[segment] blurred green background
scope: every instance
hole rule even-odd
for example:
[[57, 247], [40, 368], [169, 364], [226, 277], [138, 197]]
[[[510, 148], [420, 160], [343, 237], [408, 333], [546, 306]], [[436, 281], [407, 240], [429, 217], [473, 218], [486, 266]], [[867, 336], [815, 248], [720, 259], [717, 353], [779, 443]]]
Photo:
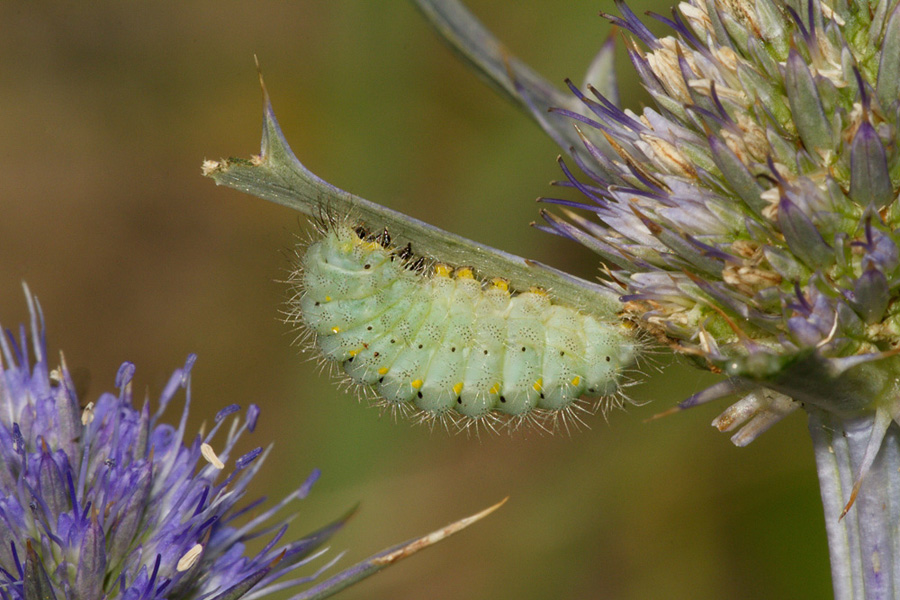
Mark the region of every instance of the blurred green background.
[[[532, 431], [476, 438], [392, 421], [343, 392], [290, 344], [293, 336], [279, 320], [287, 258], [304, 219], [283, 208], [222, 188], [199, 176], [202, 159], [258, 152], [261, 104], [252, 55], [258, 54], [283, 128], [297, 155], [317, 174], [346, 189], [469, 237], [592, 278], [598, 261], [581, 248], [528, 227], [539, 211], [533, 198], [554, 193], [547, 182], [560, 176], [554, 158], [559, 150], [516, 109], [504, 103], [453, 58], [407, 1], [251, 2], [222, 1], [130, 3], [111, 1], [88, 3], [1, 3], [2, 82], [0, 86], [0, 321], [9, 328], [26, 319], [22, 280], [39, 296], [48, 322], [51, 354], [63, 348], [69, 365], [91, 378], [85, 401], [111, 388], [118, 364], [127, 359], [137, 364], [136, 388], [154, 397], [190, 351], [200, 355], [193, 376], [195, 426], [226, 404], [256, 402], [264, 408], [260, 427], [243, 448], [276, 443], [255, 490], [275, 499], [296, 487], [315, 466], [325, 472], [291, 528], [297, 534], [313, 529], [361, 500], [362, 511], [333, 542], [334, 551], [348, 549], [343, 567], [389, 545], [422, 534], [509, 496], [505, 508], [468, 531], [349, 590], [342, 598], [625, 598], [821, 598], [831, 595], [822, 514], [804, 416], [796, 414], [748, 448], [738, 449], [708, 425], [724, 403], [648, 423], [643, 421], [715, 378], [657, 356], [662, 374], [650, 367], [647, 381], [629, 391], [643, 405], [590, 419], [591, 430], [552, 436]], [[554, 82], [579, 79], [610, 29], [598, 11], [615, 12], [611, 1], [517, 3], [471, 0], [471, 8], [521, 56]], [[644, 99], [622, 51], [620, 58], [625, 104], [637, 108]], [[635, 12], [669, 9], [634, 2]]]

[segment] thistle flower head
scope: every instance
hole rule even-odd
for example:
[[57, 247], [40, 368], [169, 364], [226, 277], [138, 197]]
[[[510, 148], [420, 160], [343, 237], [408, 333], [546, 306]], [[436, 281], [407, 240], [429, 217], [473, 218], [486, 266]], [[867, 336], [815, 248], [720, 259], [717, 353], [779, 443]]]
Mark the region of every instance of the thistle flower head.
[[796, 406], [787, 397], [842, 414], [894, 404], [894, 356], [900, 341], [897, 298], [900, 275], [898, 188], [900, 184], [900, 150], [897, 146], [900, 104], [900, 6], [895, 2], [808, 0], [693, 0], [681, 3], [670, 18], [652, 15], [672, 28], [672, 35], [657, 39], [621, 1], [621, 17], [608, 17], [628, 32], [628, 55], [656, 105], [639, 113], [619, 108], [599, 91], [569, 85], [581, 102], [579, 110], [557, 111], [574, 120], [584, 146], [572, 154], [589, 181], [578, 180], [563, 163], [567, 181], [588, 199], [578, 205], [600, 217], [592, 221], [565, 209], [567, 219], [544, 211], [550, 229], [586, 244], [613, 266], [612, 283], [622, 291], [627, 310], [660, 338], [714, 370], [724, 371], [730, 379], [682, 404], [688, 406], [741, 390], [757, 390], [721, 417], [720, 428], [732, 428], [753, 415], [760, 418], [741, 440], [744, 444]]
[[[275, 506], [244, 519], [246, 511], [257, 510], [262, 500], [240, 506], [250, 481], [261, 466], [266, 452], [260, 447], [234, 459], [230, 457], [243, 432], [254, 429], [260, 411], [252, 404], [242, 420], [231, 417], [241, 409], [234, 404], [219, 411], [209, 432], [189, 438], [185, 428], [190, 399], [190, 371], [195, 359], [192, 354], [183, 368], [176, 370], [160, 397], [155, 413], [146, 400], [140, 408], [133, 406], [132, 383], [134, 364], [124, 362], [116, 377], [117, 393], [107, 393], [80, 409], [65, 361], [52, 371], [46, 352], [41, 312], [30, 297], [33, 363], [29, 358], [29, 343], [23, 326], [17, 339], [11, 332], [0, 341], [0, 597], [5, 600], [68, 599], [73, 600], [183, 598], [250, 599], [312, 578], [275, 583], [276, 579], [319, 555], [313, 551], [341, 524], [337, 523], [296, 542], [281, 544], [287, 521], [271, 521], [276, 512], [290, 502], [305, 497], [319, 473], [315, 471], [298, 489]], [[185, 390], [185, 405], [177, 427], [161, 421], [162, 414], [181, 388]], [[271, 531], [271, 538], [259, 553], [245, 557], [245, 541]], [[230, 426], [223, 440], [219, 430], [228, 422]]]

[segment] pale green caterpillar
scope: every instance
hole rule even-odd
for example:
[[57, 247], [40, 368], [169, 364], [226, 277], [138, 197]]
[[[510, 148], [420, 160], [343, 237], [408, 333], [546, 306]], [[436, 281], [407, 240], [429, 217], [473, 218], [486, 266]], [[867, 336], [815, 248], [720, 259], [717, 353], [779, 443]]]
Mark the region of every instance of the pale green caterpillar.
[[640, 345], [632, 329], [613, 315], [589, 314], [555, 303], [548, 292], [536, 288], [512, 294], [505, 278], [479, 280], [471, 267], [453, 267], [414, 256], [410, 247], [392, 247], [387, 230], [375, 236], [363, 228], [323, 218], [318, 225], [323, 237], [298, 253], [299, 260], [290, 279], [294, 292], [288, 319], [309, 329], [319, 350], [327, 360], [339, 363], [352, 381], [368, 388], [388, 407], [404, 411], [412, 409], [423, 418], [465, 417], [463, 426], [479, 421], [492, 426], [499, 416], [508, 415], [513, 423], [550, 417], [569, 421], [582, 396], [601, 399], [594, 406], [621, 405], [623, 372], [633, 364]]

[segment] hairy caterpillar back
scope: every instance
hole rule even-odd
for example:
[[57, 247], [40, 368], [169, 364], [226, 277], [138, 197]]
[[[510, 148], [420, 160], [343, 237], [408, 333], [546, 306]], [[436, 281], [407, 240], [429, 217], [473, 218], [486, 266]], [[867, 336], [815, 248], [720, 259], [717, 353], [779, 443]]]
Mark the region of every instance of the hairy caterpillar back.
[[387, 232], [372, 236], [364, 228], [328, 221], [320, 226], [323, 237], [307, 247], [289, 281], [295, 287], [289, 320], [307, 327], [325, 358], [340, 364], [353, 382], [369, 387], [388, 407], [415, 410], [424, 418], [460, 416], [487, 422], [502, 414], [517, 420], [570, 415], [582, 396], [621, 402], [620, 386], [624, 371], [634, 362], [639, 344], [631, 332], [616, 316], [591, 314], [555, 303], [548, 292], [537, 288], [513, 294], [504, 278], [478, 279], [472, 269], [431, 262], [412, 254], [411, 246], [393, 247]]

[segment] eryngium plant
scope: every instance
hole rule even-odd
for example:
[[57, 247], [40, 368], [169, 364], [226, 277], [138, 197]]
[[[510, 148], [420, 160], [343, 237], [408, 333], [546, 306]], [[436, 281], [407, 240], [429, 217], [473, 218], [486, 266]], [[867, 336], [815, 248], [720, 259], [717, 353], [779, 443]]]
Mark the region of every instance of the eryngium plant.
[[[742, 397], [713, 422], [723, 431], [738, 430], [732, 441], [744, 446], [799, 407], [806, 410], [818, 463], [837, 598], [900, 597], [900, 388], [900, 270], [898, 189], [900, 185], [900, 4], [895, 0], [693, 0], [679, 4], [670, 17], [651, 15], [668, 26], [671, 34], [658, 38], [619, 0], [619, 16], [605, 16], [624, 30], [629, 59], [656, 105], [638, 112], [620, 108], [612, 66], [612, 42], [607, 43], [592, 66], [585, 87], [569, 83], [571, 95], [561, 93], [520, 62], [456, 1], [416, 0], [440, 33], [500, 91], [524, 107], [563, 148], [583, 174], [576, 175], [563, 160], [564, 185], [582, 193], [583, 200], [544, 199], [563, 207], [542, 213], [546, 230], [568, 237], [599, 253], [608, 269], [604, 285], [620, 298], [622, 315], [698, 366], [724, 375], [724, 380], [680, 403], [673, 411], [739, 393]], [[308, 212], [348, 208], [372, 220], [373, 229], [396, 221], [402, 237], [441, 235], [400, 215], [388, 214], [323, 182], [295, 161], [267, 105], [262, 154], [251, 162], [207, 162], [206, 173], [216, 180]], [[514, 274], [525, 280], [532, 273], [577, 302], [607, 301], [589, 284], [525, 263]], [[453, 251], [477, 265], [480, 259], [515, 265], [515, 260], [452, 237]]]
[[[317, 469], [290, 494], [274, 505], [263, 509], [264, 498], [245, 502], [248, 486], [263, 464], [269, 449], [257, 448], [231, 460], [240, 436], [255, 429], [260, 410], [251, 403], [243, 420], [233, 417], [242, 410], [235, 404], [219, 410], [208, 432], [190, 436], [186, 430], [190, 396], [190, 371], [197, 357], [191, 354], [183, 368], [175, 370], [152, 412], [148, 399], [136, 408], [131, 389], [136, 366], [125, 361], [116, 375], [117, 393], [107, 393], [81, 407], [64, 359], [53, 369], [47, 354], [43, 314], [25, 289], [31, 313], [30, 342], [25, 327], [0, 338], [0, 600], [254, 600], [313, 581], [340, 557], [312, 570], [307, 566], [325, 552], [322, 547], [354, 511], [310, 534], [287, 543], [282, 541], [295, 512], [279, 518], [278, 513], [307, 495], [320, 474]], [[433, 533], [386, 550], [296, 595], [293, 600], [323, 599], [461, 529], [491, 512], [492, 508]], [[182, 389], [185, 401], [177, 426], [170, 425], [160, 417]], [[246, 544], [261, 536], [265, 541], [257, 552], [247, 552]], [[295, 578], [286, 577], [306, 566], [306, 572]], [[219, 432], [229, 422], [223, 439]]]
[[[140, 408], [133, 405], [132, 386], [135, 365], [124, 362], [115, 378], [119, 393], [106, 393], [81, 408], [64, 360], [51, 369], [40, 308], [29, 295], [31, 314], [30, 342], [23, 326], [18, 338], [9, 331], [0, 343], [0, 598], [12, 600], [59, 600], [216, 598], [221, 599], [258, 598], [281, 586], [275, 580], [321, 555], [316, 549], [342, 525], [344, 519], [294, 543], [278, 544], [287, 527], [286, 521], [272, 519], [280, 508], [306, 496], [319, 474], [317, 470], [282, 502], [241, 523], [239, 517], [259, 502], [242, 506], [249, 482], [263, 464], [265, 451], [259, 447], [233, 460], [230, 456], [243, 433], [254, 430], [260, 409], [251, 404], [243, 420], [231, 417], [241, 409], [235, 404], [221, 409], [208, 433], [191, 436], [185, 430], [190, 400], [190, 372], [196, 356], [174, 372], [153, 411], [145, 400]], [[178, 426], [167, 425], [160, 417], [182, 388], [186, 397]], [[245, 556], [245, 542], [268, 531], [274, 532], [269, 543], [256, 555]], [[217, 439], [220, 428], [231, 421], [225, 439]], [[314, 575], [287, 584], [308, 582]]]
[[[800, 406], [806, 409], [817, 457], [831, 551], [835, 594], [842, 599], [900, 596], [900, 447], [896, 422], [900, 422], [900, 253], [898, 247], [900, 168], [900, 3], [892, 1], [755, 0], [751, 1], [697, 0], [680, 3], [670, 17], [650, 15], [668, 25], [672, 34], [658, 39], [624, 3], [616, 1], [621, 16], [605, 16], [625, 30], [629, 58], [656, 105], [639, 113], [618, 107], [608, 48], [603, 50], [592, 73], [601, 89], [568, 85], [578, 102], [561, 100], [503, 53], [470, 33], [480, 29], [457, 4], [422, 1], [420, 6], [459, 48], [511, 95], [528, 107], [549, 133], [564, 145], [584, 176], [574, 176], [563, 161], [564, 184], [583, 193], [584, 201], [545, 199], [564, 206], [562, 216], [543, 210], [544, 228], [577, 241], [598, 253], [609, 267], [608, 285], [622, 294], [623, 312], [676, 352], [727, 378], [678, 405], [682, 409], [738, 392], [744, 396], [713, 422], [722, 430], [741, 428], [732, 441], [743, 446]], [[579, 143], [567, 146], [574, 130]]]

